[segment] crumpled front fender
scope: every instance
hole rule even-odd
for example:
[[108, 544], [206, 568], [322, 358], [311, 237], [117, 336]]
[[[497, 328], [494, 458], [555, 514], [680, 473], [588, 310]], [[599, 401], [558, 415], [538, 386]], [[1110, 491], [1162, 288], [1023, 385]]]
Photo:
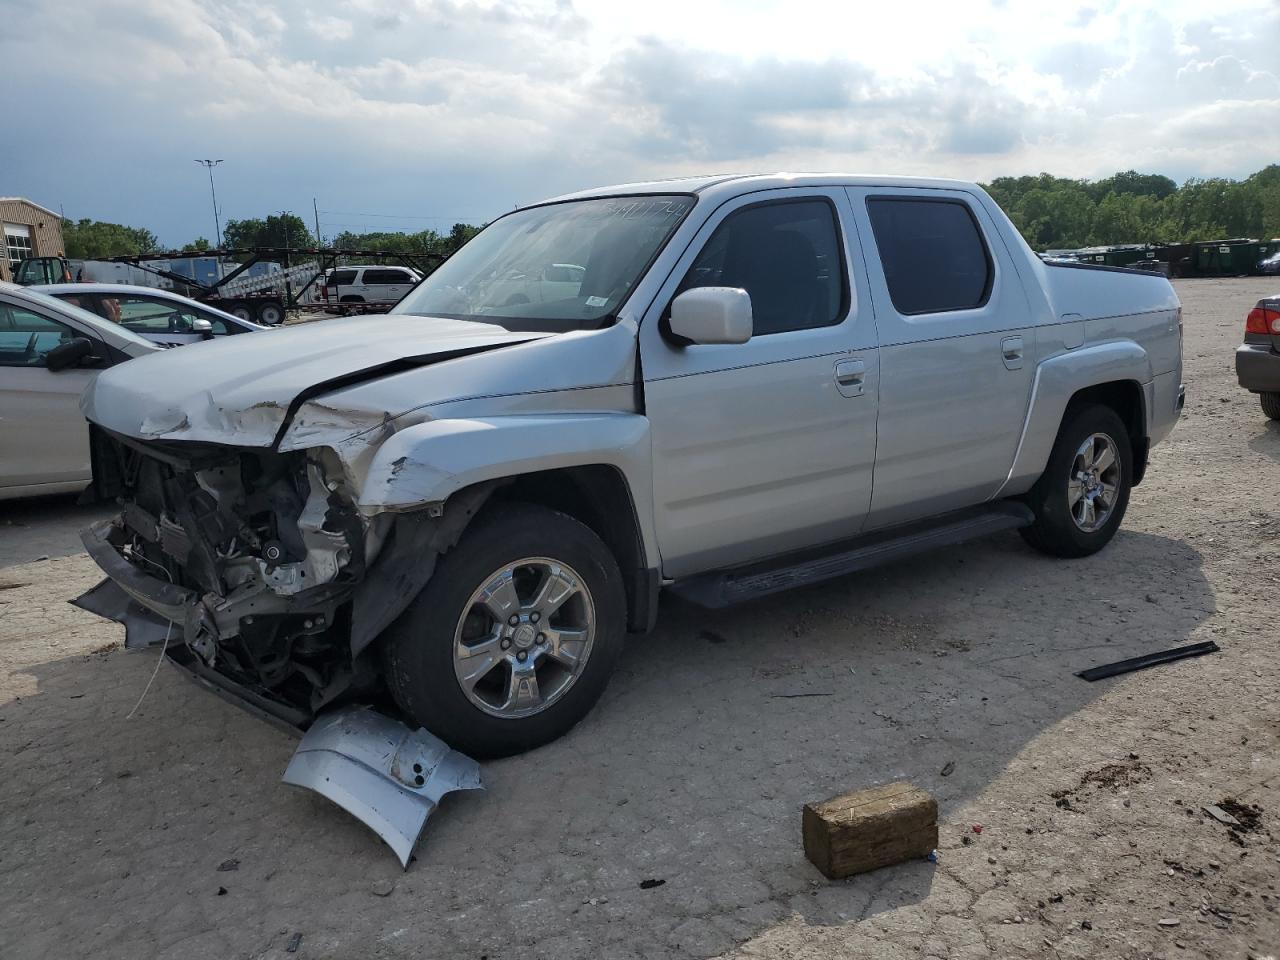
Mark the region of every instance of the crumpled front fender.
[[641, 503], [647, 491], [633, 489], [648, 469], [649, 423], [643, 415], [626, 413], [578, 413], [574, 414], [520, 415], [434, 420], [408, 427], [387, 439], [376, 452], [358, 497], [358, 508], [366, 514], [417, 509], [429, 503], [446, 501], [454, 492], [479, 482], [558, 468], [597, 464], [613, 465], [622, 471]]

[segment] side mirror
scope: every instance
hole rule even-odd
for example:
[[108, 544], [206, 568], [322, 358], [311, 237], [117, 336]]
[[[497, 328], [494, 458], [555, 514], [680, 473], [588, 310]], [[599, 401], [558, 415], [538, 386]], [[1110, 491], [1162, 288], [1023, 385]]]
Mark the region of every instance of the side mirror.
[[191, 321], [190, 328], [190, 332], [200, 334], [204, 340], [213, 339], [213, 325], [208, 319], [202, 318], [196, 318]]
[[45, 365], [48, 370], [55, 372], [79, 365], [93, 354], [94, 347], [92, 342], [86, 338], [78, 337], [62, 343], [48, 351], [44, 356]]
[[670, 331], [678, 337], [695, 344], [739, 344], [749, 341], [753, 332], [753, 320], [750, 296], [744, 289], [727, 287], [701, 287], [687, 290], [672, 301], [670, 309]]

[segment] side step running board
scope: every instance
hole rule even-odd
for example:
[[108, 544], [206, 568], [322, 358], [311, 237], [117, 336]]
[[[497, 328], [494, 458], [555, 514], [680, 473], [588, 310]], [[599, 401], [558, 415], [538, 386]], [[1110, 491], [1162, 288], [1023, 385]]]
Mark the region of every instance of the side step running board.
[[900, 526], [815, 550], [678, 581], [667, 589], [698, 606], [720, 608], [797, 587], [819, 582], [901, 559], [942, 546], [953, 545], [1001, 531], [1030, 525], [1034, 519], [1031, 509], [1016, 501], [999, 501], [980, 507], [944, 515], [926, 522]]

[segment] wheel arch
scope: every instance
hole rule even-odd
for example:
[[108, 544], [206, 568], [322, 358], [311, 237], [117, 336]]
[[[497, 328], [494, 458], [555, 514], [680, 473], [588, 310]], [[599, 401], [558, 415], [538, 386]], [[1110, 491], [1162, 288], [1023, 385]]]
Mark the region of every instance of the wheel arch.
[[[385, 513], [438, 516], [447, 519], [460, 513], [455, 504], [474, 504], [477, 512], [491, 501], [524, 502], [542, 505], [570, 515], [592, 529], [612, 552], [622, 574], [626, 592], [629, 630], [646, 633], [655, 621], [660, 563], [648, 507], [651, 496], [648, 420], [641, 415], [612, 413], [606, 414], [511, 415], [463, 420], [435, 420], [409, 427], [389, 437], [379, 448], [363, 475], [357, 505], [366, 516]], [[451, 542], [463, 535], [471, 520], [468, 511]]]
[[1147, 434], [1146, 399], [1142, 385], [1134, 380], [1117, 380], [1097, 384], [1081, 389], [1073, 394], [1063, 414], [1063, 420], [1073, 411], [1087, 404], [1098, 404], [1109, 407], [1119, 415], [1128, 431], [1133, 457], [1132, 485], [1137, 486], [1142, 480], [1145, 473], [1149, 443]]
[[656, 618], [657, 595], [660, 582], [656, 561], [648, 558], [631, 489], [622, 471], [610, 464], [587, 464], [534, 472], [510, 478], [494, 491], [489, 503], [517, 502], [537, 504], [563, 513], [581, 522], [599, 536], [616, 560], [622, 575], [627, 598], [628, 630], [632, 632], [649, 632]]
[[1038, 365], [1023, 429], [1008, 476], [995, 496], [1017, 495], [1028, 491], [1044, 471], [1058, 433], [1070, 409], [1086, 402], [1104, 403], [1117, 411], [1129, 429], [1134, 455], [1134, 484], [1142, 479], [1149, 447], [1148, 412], [1153, 379], [1150, 360], [1145, 350], [1134, 341], [1113, 341], [1062, 353]]

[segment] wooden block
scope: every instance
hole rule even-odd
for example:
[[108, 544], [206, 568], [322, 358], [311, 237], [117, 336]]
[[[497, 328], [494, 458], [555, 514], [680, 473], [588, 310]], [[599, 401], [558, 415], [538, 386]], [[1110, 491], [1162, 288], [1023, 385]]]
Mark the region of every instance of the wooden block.
[[802, 820], [803, 842], [806, 857], [829, 879], [838, 879], [908, 860], [928, 856], [938, 845], [937, 801], [927, 793], [907, 782], [897, 782], [835, 797], [821, 803], [804, 805]]

